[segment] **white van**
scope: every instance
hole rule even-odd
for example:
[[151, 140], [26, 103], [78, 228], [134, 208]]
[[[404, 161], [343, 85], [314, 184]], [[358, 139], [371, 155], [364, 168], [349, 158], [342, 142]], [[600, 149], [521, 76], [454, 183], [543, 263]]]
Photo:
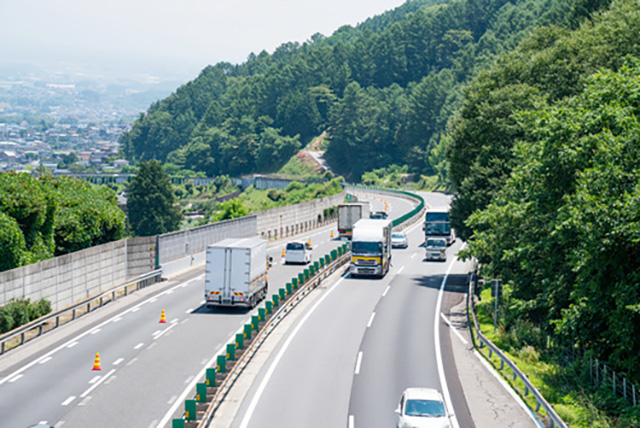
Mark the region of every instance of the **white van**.
[[285, 257], [284, 264], [295, 263], [300, 263], [305, 264], [310, 263], [312, 256], [312, 248], [306, 243], [299, 241], [292, 241], [287, 244], [285, 251]]
[[446, 256], [447, 240], [444, 238], [428, 238], [425, 245], [426, 249], [426, 260], [441, 260], [446, 261]]

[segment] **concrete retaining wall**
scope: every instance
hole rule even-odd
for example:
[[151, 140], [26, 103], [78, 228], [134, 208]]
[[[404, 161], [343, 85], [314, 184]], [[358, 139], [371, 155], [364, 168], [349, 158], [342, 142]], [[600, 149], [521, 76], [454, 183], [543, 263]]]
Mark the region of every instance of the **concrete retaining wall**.
[[256, 212], [257, 218], [257, 231], [264, 239], [276, 239], [305, 231], [316, 227], [325, 220], [323, 216], [324, 209], [335, 206], [343, 202], [345, 195], [344, 191], [342, 193], [306, 202]]
[[29, 298], [33, 301], [45, 298], [51, 302], [54, 311], [106, 290], [116, 285], [155, 269], [156, 264], [178, 271], [204, 262], [203, 255], [208, 245], [229, 237], [249, 237], [258, 234], [269, 240], [287, 236], [317, 227], [325, 220], [322, 215], [325, 208], [335, 206], [344, 200], [344, 193], [320, 199], [258, 212], [246, 217], [229, 220], [192, 229], [157, 236], [133, 238], [109, 243], [0, 273], [0, 307], [12, 299]]

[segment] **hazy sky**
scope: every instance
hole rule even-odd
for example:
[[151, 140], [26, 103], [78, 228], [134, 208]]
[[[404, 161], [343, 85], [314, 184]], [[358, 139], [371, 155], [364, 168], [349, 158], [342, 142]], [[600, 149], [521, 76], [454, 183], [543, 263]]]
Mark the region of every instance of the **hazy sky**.
[[235, 63], [244, 62], [250, 52], [258, 53], [263, 50], [270, 52], [280, 44], [290, 41], [304, 41], [317, 32], [328, 36], [341, 26], [347, 24], [354, 25], [370, 17], [401, 5], [405, 0], [134, 0], [0, 0], [0, 61], [22, 60], [37, 64], [59, 59], [74, 63], [86, 62], [98, 65], [105, 61], [133, 66], [146, 64], [171, 68], [187, 68], [196, 72], [208, 64], [224, 61]]

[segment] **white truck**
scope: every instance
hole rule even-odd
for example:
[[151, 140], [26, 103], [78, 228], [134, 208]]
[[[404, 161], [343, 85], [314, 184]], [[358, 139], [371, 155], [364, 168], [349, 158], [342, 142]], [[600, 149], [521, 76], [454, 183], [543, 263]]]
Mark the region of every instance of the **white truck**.
[[355, 223], [353, 230], [353, 236], [351, 242], [351, 259], [350, 272], [352, 277], [363, 275], [372, 275], [383, 277], [389, 271], [391, 259], [391, 247], [392, 221], [388, 219], [362, 219]]
[[352, 203], [338, 204], [338, 232], [340, 238], [346, 237], [347, 238], [351, 238], [354, 224], [361, 219], [369, 219], [370, 207], [369, 202], [356, 202]]
[[252, 308], [267, 295], [268, 286], [267, 275], [267, 270], [271, 262], [267, 257], [267, 244], [265, 240], [258, 237], [250, 238], [229, 238], [208, 246], [206, 254], [205, 283], [205, 305], [209, 307], [224, 306], [238, 306]]

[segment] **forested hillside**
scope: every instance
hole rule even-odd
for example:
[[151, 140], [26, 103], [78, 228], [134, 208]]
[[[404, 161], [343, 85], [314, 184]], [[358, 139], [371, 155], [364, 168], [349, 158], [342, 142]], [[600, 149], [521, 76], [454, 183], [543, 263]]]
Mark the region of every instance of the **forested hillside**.
[[448, 119], [461, 103], [461, 88], [477, 71], [491, 64], [497, 55], [512, 49], [535, 27], [562, 22], [582, 12], [571, 13], [571, 0], [455, 0], [451, 1], [413, 0], [386, 14], [370, 19], [357, 27], [344, 26], [328, 38], [318, 34], [305, 43], [284, 43], [271, 54], [261, 52], [239, 65], [221, 63], [205, 68], [196, 79], [180, 88], [171, 96], [155, 104], [135, 122], [132, 130], [121, 139], [129, 160], [138, 161], [154, 158], [211, 176], [221, 174], [238, 175], [253, 172], [270, 172], [278, 169], [303, 145], [323, 131], [328, 131], [329, 141], [326, 157], [336, 171], [350, 179], [359, 180], [363, 172], [394, 164], [408, 164], [412, 171], [430, 175], [439, 159], [429, 160], [429, 152], [438, 144]]
[[8, 172], [0, 174], [0, 271], [6, 270], [122, 238], [125, 231], [125, 216], [118, 206], [116, 194], [106, 186], [94, 186], [86, 182], [68, 178], [55, 178], [48, 176], [34, 178], [25, 173]]
[[463, 108], [451, 127], [451, 174], [459, 192], [453, 210], [459, 233], [469, 241], [470, 250], [483, 264], [486, 276], [502, 278], [508, 286], [507, 330], [527, 330], [527, 343], [542, 347], [549, 333], [609, 364], [613, 368], [640, 379], [640, 8], [636, 0], [614, 0], [609, 8], [571, 31], [554, 28], [541, 29], [489, 70], [478, 76], [467, 90]]

